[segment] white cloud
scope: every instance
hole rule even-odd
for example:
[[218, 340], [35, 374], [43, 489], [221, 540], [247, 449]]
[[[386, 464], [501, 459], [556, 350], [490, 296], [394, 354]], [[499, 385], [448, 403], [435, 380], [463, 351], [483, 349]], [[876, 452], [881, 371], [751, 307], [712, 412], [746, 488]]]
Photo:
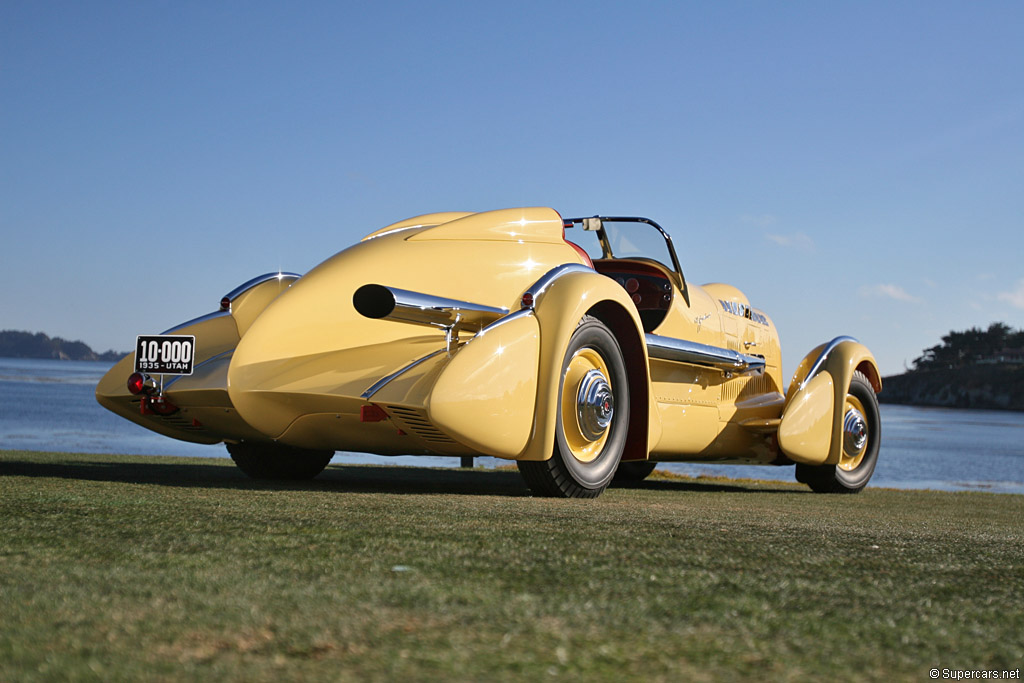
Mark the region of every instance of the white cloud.
[[770, 234], [766, 234], [764, 238], [782, 247], [799, 249], [807, 251], [813, 251], [815, 246], [813, 240], [805, 234], [801, 233], [795, 233], [790, 235]]
[[1000, 301], [1004, 301], [1015, 307], [1015, 308], [1024, 309], [1024, 278], [1017, 283], [1016, 289], [1008, 292], [1001, 292], [996, 296]]
[[921, 299], [910, 294], [900, 286], [891, 284], [880, 284], [871, 286], [865, 286], [860, 289], [861, 296], [887, 298], [907, 303], [921, 303]]

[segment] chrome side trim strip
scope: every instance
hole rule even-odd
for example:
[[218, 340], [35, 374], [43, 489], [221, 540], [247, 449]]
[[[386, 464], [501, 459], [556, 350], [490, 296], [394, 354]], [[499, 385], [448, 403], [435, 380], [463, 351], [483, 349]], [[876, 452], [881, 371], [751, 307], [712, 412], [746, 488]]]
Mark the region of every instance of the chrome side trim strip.
[[231, 313], [228, 311], [217, 311], [201, 316], [177, 325], [162, 332], [162, 335], [172, 334], [184, 328], [192, 325], [222, 317], [230, 317]]
[[301, 275], [289, 272], [277, 272], [275, 273], [267, 273], [253, 278], [238, 286], [223, 297], [232, 301], [239, 296], [250, 289], [273, 279], [282, 280], [288, 279], [293, 281], [299, 279]]
[[367, 400], [389, 383], [403, 374], [424, 362], [442, 353], [446, 353], [446, 349], [440, 349], [416, 360], [393, 373], [380, 379], [361, 394], [361, 398]]
[[[280, 273], [269, 273], [253, 278], [230, 292], [223, 297], [232, 301], [243, 293], [256, 286], [263, 283], [274, 279], [283, 280], [287, 279], [296, 280], [300, 278], [300, 275], [293, 273], [282, 272]], [[223, 309], [198, 317], [171, 327], [160, 334], [171, 334], [189, 326], [217, 318], [231, 315], [230, 309]]]
[[765, 361], [763, 357], [744, 354], [728, 349], [647, 333], [645, 336], [649, 357], [658, 359], [709, 366], [731, 373], [764, 372]]
[[193, 370], [201, 368], [206, 365], [217, 361], [227, 356], [233, 355], [235, 349], [231, 349], [215, 355], [207, 359], [196, 365]]
[[[219, 354], [217, 354], [195, 365], [193, 369], [194, 371], [199, 369], [208, 364], [212, 363], [225, 357], [233, 355], [234, 349], [230, 349]], [[177, 375], [164, 384], [164, 391], [168, 390], [173, 384], [183, 377], [188, 377], [188, 375]]]
[[437, 224], [423, 223], [414, 225], [400, 227], [377, 234], [372, 235], [364, 238], [362, 241], [367, 241], [409, 230], [424, 228], [436, 227]]
[[522, 317], [534, 315], [532, 309], [520, 309], [502, 317], [483, 328], [474, 338], [483, 336], [490, 331], [499, 327], [502, 325]]
[[819, 373], [830, 353], [838, 346], [843, 343], [848, 342], [860, 343], [857, 339], [849, 336], [840, 336], [833, 339], [827, 344], [813, 364], [805, 377], [800, 384], [801, 389], [815, 376]]
[[576, 263], [567, 263], [555, 267], [550, 270], [526, 290], [522, 298], [523, 299], [522, 308], [527, 309], [533, 309], [545, 291], [554, 281], [563, 276], [570, 273], [577, 272], [596, 273], [595, 269]]
[[[379, 380], [366, 390], [360, 397], [367, 400], [389, 383], [411, 369], [441, 353], [448, 352], [447, 347], [433, 352], [416, 360], [395, 372]], [[521, 317], [534, 315], [532, 310], [517, 310], [498, 319], [483, 328], [474, 338], [481, 337], [490, 331]]]

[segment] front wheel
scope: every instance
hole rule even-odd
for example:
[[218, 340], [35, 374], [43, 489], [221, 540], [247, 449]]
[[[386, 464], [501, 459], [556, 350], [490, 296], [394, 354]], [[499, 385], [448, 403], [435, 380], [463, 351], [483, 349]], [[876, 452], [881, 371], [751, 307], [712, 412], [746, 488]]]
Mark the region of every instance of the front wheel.
[[239, 442], [226, 444], [229, 454], [240, 470], [251, 478], [263, 480], [303, 480], [312, 479], [324, 470], [333, 456], [333, 451], [309, 450], [268, 443]]
[[853, 374], [845, 402], [842, 433], [843, 443], [839, 464], [815, 466], [796, 464], [796, 477], [798, 481], [806, 484], [814, 491], [820, 493], [856, 493], [863, 489], [870, 479], [876, 466], [880, 445], [881, 430], [879, 406], [874, 389], [865, 375], [858, 371]]
[[542, 462], [518, 461], [517, 466], [532, 491], [539, 496], [574, 498], [594, 498], [602, 493], [614, 476], [625, 445], [629, 414], [629, 392], [624, 360], [618, 343], [608, 328], [596, 318], [585, 316], [572, 334], [561, 368], [555, 446], [551, 458]]

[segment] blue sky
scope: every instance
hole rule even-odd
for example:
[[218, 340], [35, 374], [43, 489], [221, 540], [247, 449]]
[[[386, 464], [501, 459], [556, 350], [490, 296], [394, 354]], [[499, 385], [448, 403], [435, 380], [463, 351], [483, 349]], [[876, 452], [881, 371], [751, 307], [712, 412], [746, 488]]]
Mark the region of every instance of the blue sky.
[[779, 325], [787, 375], [810, 348], [839, 334], [855, 335], [875, 351], [884, 373], [895, 373], [948, 331], [1000, 321], [1024, 328], [1024, 2], [536, 2], [498, 3], [10, 2], [0, 4], [0, 328], [24, 329], [83, 340], [98, 349], [130, 349], [137, 333], [151, 333], [213, 309], [223, 294], [254, 275], [280, 268], [302, 272], [378, 227], [419, 213], [546, 204], [568, 215], [629, 214], [651, 216], [673, 233], [688, 280], [735, 283]]

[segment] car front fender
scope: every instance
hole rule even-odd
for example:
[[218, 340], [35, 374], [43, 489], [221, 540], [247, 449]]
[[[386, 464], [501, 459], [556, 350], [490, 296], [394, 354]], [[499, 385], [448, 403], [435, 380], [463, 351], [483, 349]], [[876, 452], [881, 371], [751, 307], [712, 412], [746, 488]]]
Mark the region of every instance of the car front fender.
[[859, 371], [867, 377], [876, 393], [882, 390], [879, 370], [873, 355], [864, 345], [849, 337], [840, 337], [811, 351], [799, 364], [788, 389], [786, 402], [778, 432], [779, 447], [793, 461], [810, 465], [838, 465], [842, 449], [842, 435], [845, 401], [854, 373]]

